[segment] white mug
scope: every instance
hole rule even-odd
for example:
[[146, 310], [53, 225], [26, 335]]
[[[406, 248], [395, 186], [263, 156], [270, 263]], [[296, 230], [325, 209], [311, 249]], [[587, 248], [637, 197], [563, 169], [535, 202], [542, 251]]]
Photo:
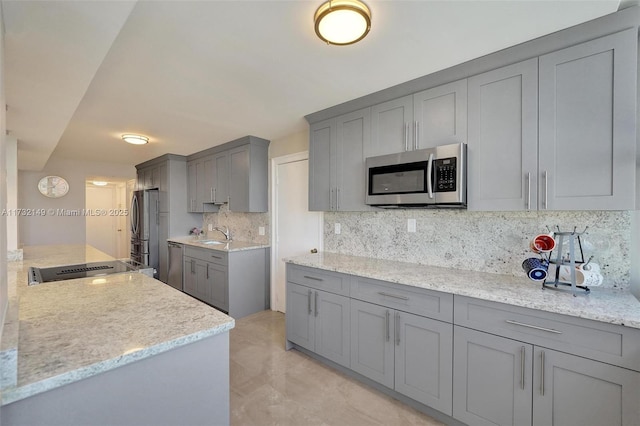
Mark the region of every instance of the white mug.
[[[576, 285], [596, 287], [601, 285], [603, 281], [603, 276], [598, 272], [590, 270], [582, 270], [577, 266], [575, 271], [576, 281]], [[568, 265], [559, 265], [551, 264], [549, 267], [548, 281], [555, 280], [556, 274], [556, 270], [560, 268], [559, 277], [559, 281], [565, 283], [571, 283], [571, 267]]]

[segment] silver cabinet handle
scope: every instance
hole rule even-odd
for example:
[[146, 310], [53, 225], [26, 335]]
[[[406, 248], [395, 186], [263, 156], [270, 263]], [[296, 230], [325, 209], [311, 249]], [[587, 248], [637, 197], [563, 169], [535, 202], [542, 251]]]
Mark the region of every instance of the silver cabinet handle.
[[414, 149], [416, 149], [417, 150], [419, 146], [419, 122], [417, 121], [415, 121], [414, 128], [415, 128], [414, 135], [415, 133], [414, 145]]
[[208, 281], [209, 277], [209, 263], [207, 263], [206, 274], [206, 278]]
[[315, 313], [315, 317], [317, 317], [319, 312], [318, 311], [318, 293], [316, 290], [315, 294], [314, 305]]
[[304, 275], [303, 277], [311, 280], [318, 281], [324, 281], [323, 279], [315, 277], [309, 276]]
[[312, 291], [310, 290], [308, 290], [308, 314], [311, 315], [312, 311], [311, 305]]
[[409, 136], [409, 123], [404, 123], [404, 140], [405, 152], [409, 150], [409, 146], [408, 142]]
[[544, 185], [544, 193], [545, 191], [544, 200], [544, 209], [548, 209], [548, 178], [546, 169], [543, 173]]
[[378, 292], [378, 294], [385, 297], [389, 297], [407, 301], [409, 300], [409, 297], [397, 295], [392, 294], [384, 292]]
[[548, 328], [532, 325], [515, 321], [511, 320], [505, 320], [505, 322], [511, 324], [525, 327], [557, 334], [562, 334], [562, 331], [560, 331]]
[[213, 203], [214, 199], [214, 195], [213, 193], [214, 189], [212, 188], [210, 188], [210, 199]]
[[330, 189], [330, 203], [329, 210], [334, 210], [333, 204], [334, 188]]
[[211, 255], [212, 258], [221, 259], [222, 259], [222, 257], [214, 255]]
[[525, 390], [525, 350], [526, 350], [525, 346], [521, 346], [521, 376], [520, 381], [521, 389]]
[[386, 341], [389, 342], [390, 340], [390, 311], [388, 310], [386, 310], [386, 316], [385, 320], [386, 330]]
[[340, 188], [337, 188], [336, 191], [336, 210], [339, 211], [340, 209], [340, 202], [339, 204], [340, 198]]
[[195, 272], [195, 260], [192, 259], [191, 262], [191, 273], [194, 274]]
[[544, 380], [545, 378], [545, 374], [544, 370], [545, 366], [545, 352], [541, 350], [541, 362], [540, 391], [541, 396], [544, 396], [545, 390]]
[[401, 330], [400, 325], [400, 313], [398, 312], [396, 312], [395, 317], [395, 321], [396, 345], [400, 346], [400, 334]]
[[526, 176], [526, 181], [527, 187], [526, 194], [527, 200], [526, 205], [526, 209], [529, 210], [531, 209], [531, 185], [530, 172], [528, 172]]

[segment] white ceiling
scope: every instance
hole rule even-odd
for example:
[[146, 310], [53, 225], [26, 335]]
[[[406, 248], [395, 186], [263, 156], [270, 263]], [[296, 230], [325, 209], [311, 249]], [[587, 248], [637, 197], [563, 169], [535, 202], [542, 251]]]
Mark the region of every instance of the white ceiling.
[[[133, 165], [165, 153], [188, 154], [249, 134], [273, 140], [307, 129], [304, 115], [335, 105], [530, 39], [617, 11], [619, 0], [522, 1], [435, 1], [365, 0], [372, 11], [372, 31], [361, 43], [347, 47], [325, 46], [313, 33], [312, 16], [322, 0], [264, 1], [12, 1], [2, 0], [5, 29], [5, 75], [8, 131], [18, 140], [20, 170], [41, 170], [51, 155], [81, 160], [117, 162]], [[152, 142], [143, 146], [130, 146], [118, 138], [128, 132], [147, 134]]]

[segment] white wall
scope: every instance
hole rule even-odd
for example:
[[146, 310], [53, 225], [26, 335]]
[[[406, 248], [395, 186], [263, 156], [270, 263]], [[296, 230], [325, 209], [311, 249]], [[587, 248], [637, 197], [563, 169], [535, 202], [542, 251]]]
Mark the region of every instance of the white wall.
[[[0, 7], [0, 209], [5, 209], [7, 206], [7, 189], [6, 134], [6, 111], [4, 106], [6, 102], [4, 86], [4, 32], [3, 23], [2, 10]], [[4, 321], [8, 302], [7, 250], [7, 216], [0, 214], [0, 338], [1, 338], [4, 325]]]
[[[11, 136], [6, 138], [7, 193], [7, 210], [12, 211], [16, 209], [18, 205], [17, 182], [17, 177], [18, 173], [17, 166], [17, 140]], [[8, 252], [14, 252], [18, 250], [18, 220], [16, 215], [7, 215], [7, 248]]]
[[269, 158], [276, 158], [282, 156], [305, 151], [308, 151], [309, 147], [309, 130], [304, 130], [306, 131], [296, 133], [279, 139], [272, 140], [269, 146]]
[[[98, 175], [107, 178], [112, 177], [121, 180], [132, 179], [136, 177], [136, 171], [134, 166], [114, 163], [81, 161], [58, 158], [52, 156], [42, 172], [20, 171], [18, 175], [18, 200], [19, 208], [26, 209], [45, 209], [45, 211], [62, 209], [67, 210], [82, 210], [86, 207], [85, 184], [88, 177]], [[86, 244], [86, 221], [84, 216], [66, 216], [54, 214], [45, 216], [22, 216], [18, 217], [19, 233], [19, 242], [20, 246], [55, 244]], [[53, 199], [42, 196], [37, 189], [38, 180], [47, 175], [57, 175], [63, 177], [69, 182], [70, 188], [67, 195], [58, 199]]]

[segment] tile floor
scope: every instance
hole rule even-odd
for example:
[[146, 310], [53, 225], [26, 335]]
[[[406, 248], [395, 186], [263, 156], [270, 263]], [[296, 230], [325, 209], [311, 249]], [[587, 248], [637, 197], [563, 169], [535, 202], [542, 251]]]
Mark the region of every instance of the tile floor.
[[425, 425], [434, 426], [443, 424], [314, 360], [296, 350], [284, 351], [285, 325], [284, 314], [272, 311], [264, 311], [236, 321], [236, 326], [230, 333], [231, 426], [255, 426], [278, 425], [304, 426], [311, 425], [352, 426], [370, 426], [377, 425], [394, 426]]

